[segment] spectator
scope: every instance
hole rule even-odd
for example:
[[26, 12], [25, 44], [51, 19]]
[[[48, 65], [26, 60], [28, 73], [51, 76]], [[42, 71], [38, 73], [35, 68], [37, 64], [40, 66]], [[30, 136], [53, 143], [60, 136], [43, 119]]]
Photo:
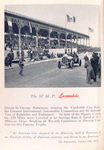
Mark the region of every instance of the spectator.
[[94, 71], [95, 76], [94, 81], [95, 82], [96, 82], [96, 78], [98, 69], [98, 59], [99, 59], [96, 53], [93, 52], [91, 60], [90, 59], [92, 67]]
[[90, 62], [88, 57], [86, 55], [84, 58], [85, 62], [84, 67], [86, 68], [87, 72], [87, 78], [86, 82], [90, 84], [92, 84], [91, 81], [92, 78], [96, 78], [94, 76], [94, 72], [92, 66], [91, 67], [91, 62]]
[[33, 56], [32, 52], [32, 48], [31, 50], [30, 53], [30, 58], [32, 61], [32, 56]]
[[10, 51], [7, 56], [8, 58], [8, 62], [11, 68], [12, 66], [12, 59]]
[[98, 64], [98, 78], [101, 78], [101, 53], [99, 53], [99, 57]]
[[19, 49], [17, 52], [17, 57], [19, 60], [20, 54]]
[[30, 50], [27, 51], [28, 55], [28, 59], [30, 56]]
[[22, 48], [21, 53], [21, 58], [23, 62], [24, 60], [24, 52]]
[[12, 47], [11, 48], [11, 53], [10, 51], [11, 55], [11, 59], [13, 60], [14, 59], [14, 55]]

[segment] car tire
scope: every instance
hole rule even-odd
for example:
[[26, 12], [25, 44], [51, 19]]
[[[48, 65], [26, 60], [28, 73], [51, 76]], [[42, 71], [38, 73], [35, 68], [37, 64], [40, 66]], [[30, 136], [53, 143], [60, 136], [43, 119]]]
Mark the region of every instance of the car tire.
[[70, 65], [70, 66], [72, 70], [74, 66], [74, 62], [72, 61]]
[[80, 59], [79, 64], [79, 66], [81, 66], [81, 62], [82, 63]]
[[71, 68], [71, 64], [69, 62], [68, 67]]
[[61, 69], [61, 62], [59, 60], [58, 64], [58, 68]]

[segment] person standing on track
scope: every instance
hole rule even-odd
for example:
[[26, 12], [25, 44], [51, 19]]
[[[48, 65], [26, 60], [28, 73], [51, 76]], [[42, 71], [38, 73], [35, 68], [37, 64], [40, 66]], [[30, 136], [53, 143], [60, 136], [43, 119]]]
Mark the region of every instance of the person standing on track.
[[98, 78], [101, 78], [101, 53], [99, 53], [99, 57], [98, 64]]
[[24, 65], [21, 58], [20, 57], [19, 62], [20, 72], [19, 73], [22, 77], [23, 74], [23, 67]]
[[90, 84], [92, 84], [91, 79], [94, 78], [95, 78], [93, 69], [91, 65], [91, 62], [90, 62], [88, 57], [86, 55], [84, 58], [85, 62], [84, 67], [85, 67], [87, 71], [87, 75], [86, 82]]
[[96, 81], [97, 74], [98, 68], [98, 62], [99, 58], [96, 53], [93, 52], [92, 57], [90, 60], [91, 62], [92, 67], [94, 71], [95, 76], [94, 81], [95, 83]]
[[11, 68], [12, 66], [12, 57], [10, 51], [7, 56], [9, 65], [10, 65]]

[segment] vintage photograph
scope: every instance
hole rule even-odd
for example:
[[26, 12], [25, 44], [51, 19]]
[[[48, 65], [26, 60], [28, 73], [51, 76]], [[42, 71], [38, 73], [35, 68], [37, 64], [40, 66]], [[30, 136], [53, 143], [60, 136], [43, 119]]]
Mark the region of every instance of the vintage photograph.
[[5, 5], [4, 14], [4, 70], [5, 74], [4, 79], [4, 88], [44, 88], [51, 87], [49, 88], [80, 87], [101, 87], [101, 35], [100, 30], [101, 22], [100, 18], [101, 14], [101, 9], [99, 5], [65, 4], [36, 4], [32, 5]]

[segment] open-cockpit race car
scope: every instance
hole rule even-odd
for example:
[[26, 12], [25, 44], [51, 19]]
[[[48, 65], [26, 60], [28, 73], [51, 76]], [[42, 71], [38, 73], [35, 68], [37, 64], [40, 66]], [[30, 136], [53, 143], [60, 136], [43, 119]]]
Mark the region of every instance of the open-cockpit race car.
[[79, 59], [78, 55], [75, 53], [71, 54], [65, 54], [59, 62], [58, 60], [58, 67], [60, 70], [61, 66], [68, 66], [68, 67], [73, 69], [75, 63], [76, 64], [77, 63], [80, 67], [81, 65], [81, 59]]

